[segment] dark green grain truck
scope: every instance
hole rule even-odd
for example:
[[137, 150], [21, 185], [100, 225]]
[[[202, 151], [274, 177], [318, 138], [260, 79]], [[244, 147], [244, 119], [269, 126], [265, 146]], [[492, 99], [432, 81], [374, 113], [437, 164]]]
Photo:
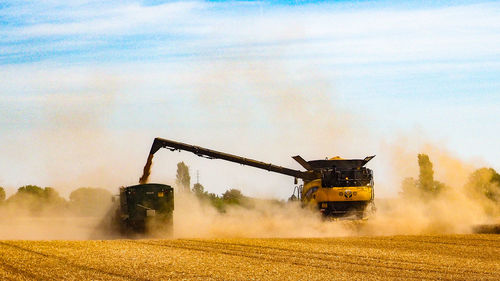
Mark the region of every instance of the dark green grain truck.
[[128, 236], [137, 234], [158, 235], [163, 236], [172, 234], [173, 230], [174, 191], [172, 187], [164, 184], [149, 183], [125, 187], [121, 187], [119, 196], [117, 201], [116, 212], [114, 219], [115, 224], [122, 235]]

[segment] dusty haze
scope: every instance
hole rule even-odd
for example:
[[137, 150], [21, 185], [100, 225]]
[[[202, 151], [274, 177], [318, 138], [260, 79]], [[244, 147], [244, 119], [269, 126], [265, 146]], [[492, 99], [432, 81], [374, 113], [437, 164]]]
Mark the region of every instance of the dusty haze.
[[[275, 201], [250, 199], [251, 207], [229, 206], [226, 213], [220, 213], [207, 202], [201, 201], [191, 193], [176, 192], [174, 218], [174, 238], [196, 237], [201, 238], [234, 237], [320, 237], [366, 235], [470, 233], [475, 225], [486, 223], [498, 223], [500, 212], [499, 204], [494, 204], [485, 197], [471, 196], [465, 188], [465, 183], [459, 184], [456, 178], [466, 176], [458, 175], [450, 180], [438, 176], [437, 179], [449, 185], [449, 189], [429, 200], [424, 200], [419, 197], [400, 196], [376, 200], [377, 212], [364, 222], [352, 221], [324, 221], [317, 211], [301, 208], [299, 203], [279, 203]], [[35, 215], [29, 213], [18, 207], [4, 205], [0, 210], [4, 214], [0, 220], [0, 239], [105, 239], [115, 237], [105, 232], [112, 210], [97, 217], [86, 217], [76, 216], [69, 212], [64, 213], [45, 210]], [[443, 153], [435, 164], [436, 174], [442, 175], [449, 174], [458, 167], [470, 167], [449, 155]], [[417, 161], [415, 156], [408, 159], [408, 163]], [[162, 237], [160, 232], [156, 237]]]
[[[228, 148], [213, 147], [219, 150], [265, 160], [278, 160], [273, 157], [287, 157], [283, 165], [296, 165], [288, 156], [299, 152], [306, 159], [340, 156], [361, 158], [373, 154], [379, 154], [368, 166], [374, 169], [376, 193], [383, 190], [388, 199], [377, 201], [378, 211], [371, 219], [362, 225], [349, 222], [324, 222], [317, 213], [299, 207], [295, 204], [271, 204], [257, 201], [253, 209], [247, 209], [238, 207], [230, 208], [226, 214], [221, 214], [204, 202], [200, 202], [193, 196], [177, 193], [175, 216], [175, 237], [320, 237], [346, 235], [373, 235], [439, 233], [468, 233], [474, 224], [495, 221], [495, 216], [486, 214], [483, 207], [487, 202], [480, 198], [471, 198], [463, 188], [470, 173], [484, 164], [479, 161], [461, 160], [446, 149], [445, 145], [434, 143], [419, 134], [394, 132], [399, 138], [389, 140], [377, 135], [376, 128], [368, 128], [365, 121], [369, 118], [353, 107], [339, 105], [334, 83], [323, 78], [320, 72], [309, 66], [290, 69], [285, 63], [275, 60], [251, 62], [243, 54], [240, 59], [230, 62], [216, 62], [195, 67], [179, 74], [180, 92], [186, 92], [191, 106], [199, 111], [199, 116], [165, 115], [165, 124], [195, 119], [208, 127], [185, 135], [183, 129], [175, 128], [172, 132], [167, 125], [161, 130], [143, 131], [141, 127], [129, 134], [108, 129], [117, 100], [122, 97], [119, 85], [126, 79], [106, 74], [91, 75], [88, 82], [78, 95], [57, 92], [44, 95], [40, 103], [49, 126], [35, 129], [34, 138], [24, 137], [6, 150], [6, 157], [34, 159], [29, 173], [38, 174], [45, 183], [31, 183], [55, 187], [64, 195], [79, 186], [105, 187], [116, 193], [118, 186], [136, 184], [153, 138], [168, 132], [164, 137], [179, 135], [179, 140], [206, 147], [227, 144]], [[27, 215], [16, 209], [9, 209], [1, 219], [0, 239], [89, 239], [106, 217], [82, 218], [71, 214]], [[428, 153], [434, 165], [436, 178], [450, 186], [450, 190], [428, 202], [399, 197], [400, 183], [406, 176], [418, 177], [417, 153]], [[262, 185], [269, 190], [279, 188], [266, 180], [247, 177], [227, 168], [205, 173], [220, 183], [222, 188], [234, 179], [247, 186], [243, 193], [248, 194]], [[149, 156], [140, 181], [147, 181], [150, 171], [155, 179], [171, 179], [176, 171], [151, 166], [153, 157]], [[163, 102], [172, 110], [174, 105], [167, 104], [172, 95], [165, 94]], [[230, 167], [219, 161], [212, 165]], [[192, 135], [195, 141], [186, 140], [186, 135]]]

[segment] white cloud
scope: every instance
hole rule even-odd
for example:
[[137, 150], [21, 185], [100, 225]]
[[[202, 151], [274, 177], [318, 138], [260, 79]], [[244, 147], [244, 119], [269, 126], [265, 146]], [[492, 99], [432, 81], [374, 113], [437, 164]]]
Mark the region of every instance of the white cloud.
[[[91, 7], [76, 7], [76, 10], [69, 6], [63, 7], [61, 11], [48, 11], [42, 12], [42, 16], [40, 22], [31, 23], [28, 21], [20, 26], [14, 26], [4, 30], [3, 35], [8, 37], [3, 40], [13, 39], [17, 40], [21, 39], [38, 38], [48, 36], [94, 35], [108, 35], [112, 36], [130, 33], [149, 33], [157, 29], [161, 30], [178, 18], [184, 18], [189, 17], [189, 13], [196, 9], [200, 9], [204, 7], [203, 3], [195, 2], [175, 2], [149, 7], [140, 5], [136, 3], [131, 4], [118, 2], [114, 5]], [[34, 13], [41, 8], [34, 6], [32, 12]], [[22, 7], [23, 12], [27, 16], [30, 14]], [[56, 9], [60, 7], [53, 7]]]
[[[164, 52], [177, 53], [187, 45], [184, 41], [196, 40], [197, 45], [189, 47], [186, 51], [195, 54], [202, 52], [209, 53], [222, 48], [230, 57], [231, 49], [254, 48], [272, 48], [283, 45], [292, 50], [290, 55], [299, 57], [309, 53], [329, 57], [360, 59], [364, 61], [397, 60], [414, 60], [442, 58], [457, 58], [496, 55], [500, 54], [500, 7], [497, 3], [477, 5], [467, 5], [452, 7], [404, 10], [378, 9], [366, 9], [358, 11], [337, 10], [332, 5], [317, 5], [304, 11], [296, 7], [274, 9], [266, 6], [266, 13], [261, 15], [252, 10], [246, 10], [244, 5], [234, 7], [235, 11], [222, 10], [223, 4], [207, 4], [200, 2], [176, 2], [155, 6], [142, 6], [136, 3], [118, 3], [105, 6], [81, 5], [75, 9], [63, 6], [62, 11], [45, 12], [46, 18], [34, 23], [27, 22], [19, 26], [7, 27], [1, 33], [4, 43], [21, 40], [41, 40], [57, 37], [67, 41], [75, 41], [103, 39], [112, 44], [121, 36], [133, 35], [139, 37], [127, 39], [141, 41], [145, 35], [156, 37], [155, 46]], [[138, 55], [149, 50], [147, 44], [136, 50]], [[96, 44], [97, 48], [107, 48]], [[42, 10], [35, 6], [34, 10]], [[161, 47], [167, 45], [168, 49]]]

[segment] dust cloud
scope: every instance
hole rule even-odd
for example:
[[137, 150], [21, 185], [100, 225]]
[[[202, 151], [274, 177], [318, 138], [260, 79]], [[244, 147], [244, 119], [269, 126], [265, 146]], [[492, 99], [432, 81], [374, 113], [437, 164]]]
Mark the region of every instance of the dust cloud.
[[29, 202], [25, 202], [20, 204], [3, 203], [0, 207], [0, 211], [2, 215], [0, 218], [0, 240], [77, 240], [100, 239], [105, 239], [114, 237], [111, 227], [111, 210], [114, 209], [110, 206], [102, 206], [105, 211], [92, 215], [80, 215], [73, 211], [66, 208], [54, 208], [47, 206], [34, 212], [22, 205], [29, 204]]
[[45, 216], [40, 217], [28, 216], [14, 216], [7, 218], [2, 218], [0, 222], [3, 226], [0, 230], [0, 239], [3, 240], [86, 240], [94, 237], [95, 232], [99, 230], [99, 226], [101, 222], [101, 218], [91, 218], [68, 216], [47, 217]]
[[[415, 151], [406, 150], [397, 144], [392, 144], [392, 156], [400, 160], [393, 162], [396, 175], [400, 171], [402, 177], [407, 176], [418, 178], [417, 150], [427, 153], [434, 165], [435, 179], [446, 186], [441, 192], [428, 196], [424, 196], [418, 192], [404, 194], [401, 190], [402, 180], [398, 186], [390, 187], [398, 192], [395, 196], [387, 198], [376, 198], [375, 203], [378, 211], [369, 215], [368, 219], [361, 221], [337, 220], [338, 221], [325, 220], [317, 211], [307, 208], [302, 208], [298, 202], [278, 203], [266, 200], [254, 200], [251, 208], [236, 206], [229, 207], [226, 213], [221, 213], [206, 202], [201, 201], [192, 194], [180, 193], [176, 196], [175, 227], [174, 233], [176, 238], [197, 237], [207, 238], [230, 237], [318, 237], [368, 235], [405, 235], [473, 233], [477, 225], [494, 225], [500, 223], [500, 205], [472, 188], [472, 172], [478, 168], [476, 163], [461, 160], [445, 149], [428, 143], [417, 147]], [[487, 182], [491, 177], [487, 170], [481, 175]]]
[[[291, 75], [291, 69], [279, 62], [278, 55], [271, 61], [249, 63], [243, 55], [240, 60], [214, 63], [208, 72], [201, 72], [197, 80], [203, 88], [197, 89], [199, 102], [215, 122], [224, 124], [226, 119], [231, 119], [242, 127], [249, 127], [264, 114], [269, 126], [274, 127], [270, 138], [262, 138], [274, 143], [281, 143], [278, 149], [293, 151], [299, 148], [301, 153], [323, 157], [328, 153], [347, 155], [371, 154], [375, 150], [383, 154], [383, 163], [389, 171], [381, 186], [377, 177], [375, 189], [379, 188], [392, 192], [388, 198], [376, 199], [377, 211], [365, 222], [326, 222], [316, 214], [292, 204], [283, 206], [262, 204], [252, 209], [234, 207], [224, 214], [219, 213], [208, 205], [182, 194], [176, 200], [176, 234], [180, 237], [216, 237], [221, 236], [264, 237], [314, 237], [342, 235], [377, 235], [443, 233], [470, 233], [475, 225], [495, 221], [498, 215], [484, 210], [492, 203], [484, 198], [474, 198], [466, 186], [470, 174], [483, 164], [478, 161], [465, 161], [453, 155], [443, 146], [433, 144], [417, 133], [408, 134], [393, 142], [383, 142], [377, 147], [374, 130], [366, 127], [357, 117], [362, 115], [354, 109], [346, 110], [335, 102], [338, 95], [333, 85], [316, 70], [297, 69], [303, 75]], [[428, 153], [435, 166], [435, 178], [448, 186], [445, 191], [428, 200], [415, 196], [401, 196], [401, 184], [405, 177], [418, 177], [417, 157], [418, 153]], [[315, 83], [303, 83], [300, 78], [315, 77]], [[247, 142], [246, 137], [240, 137], [239, 144]], [[191, 227], [196, 224], [196, 231]]]
[[115, 106], [119, 83], [112, 75], [89, 75], [85, 84], [81, 85], [81, 89], [72, 90], [66, 93], [51, 93], [45, 96], [43, 102], [43, 111], [47, 126], [38, 130], [37, 135], [38, 142], [42, 147], [39, 157], [44, 163], [43, 167], [50, 185], [62, 188], [76, 188], [75, 184], [99, 186], [106, 186], [111, 183], [110, 179], [115, 174], [114, 167], [118, 162], [108, 161], [116, 156], [111, 139], [110, 131], [106, 127]]
[[[238, 141], [252, 143], [262, 141], [273, 144], [281, 143], [285, 140], [293, 140], [293, 142], [284, 142], [283, 152], [288, 153], [300, 147], [300, 152], [311, 155], [319, 155], [320, 158], [337, 156], [327, 154], [342, 151], [359, 153], [359, 149], [353, 149], [353, 146], [358, 146], [360, 142], [369, 143], [370, 130], [366, 130], [362, 121], [357, 119], [357, 113], [353, 108], [346, 110], [336, 102], [339, 96], [331, 79], [327, 79], [319, 70], [304, 66], [293, 70], [281, 60], [278, 54], [271, 60], [265, 62], [253, 61], [242, 55], [239, 60], [227, 62], [214, 62], [209, 69], [202, 69], [196, 72], [196, 79], [200, 88], [194, 89], [201, 110], [207, 113], [213, 123], [226, 124], [231, 120], [230, 125], [235, 124], [244, 130], [238, 131], [240, 137]], [[255, 140], [250, 131], [254, 125], [264, 120], [271, 133], [263, 132], [266, 136]]]
[[300, 203], [292, 202], [279, 204], [263, 201], [259, 201], [251, 208], [236, 206], [229, 207], [226, 213], [221, 213], [207, 203], [199, 200], [191, 194], [185, 193], [178, 194], [176, 198], [176, 209], [174, 213], [174, 238], [227, 238], [231, 237], [252, 238], [282, 238], [385, 235], [451, 234], [462, 233], [472, 233], [476, 225], [483, 223], [498, 223], [493, 216], [488, 216], [483, 209], [482, 202], [472, 200], [462, 193], [450, 191], [429, 202], [422, 201], [417, 198], [397, 198], [376, 200], [377, 211], [367, 219], [362, 221], [352, 220], [337, 220], [333, 221], [322, 218], [318, 211], [300, 207]]
[[[433, 144], [423, 141], [416, 141], [419, 137], [412, 138], [406, 135], [383, 149], [393, 160], [386, 164], [392, 165], [392, 174], [398, 181], [397, 185], [390, 188], [400, 192], [394, 196], [377, 200], [377, 212], [371, 219], [367, 221], [366, 226], [360, 233], [370, 235], [409, 234], [471, 233], [477, 225], [500, 223], [500, 204], [491, 200], [476, 190], [471, 185], [472, 173], [483, 165], [481, 161], [475, 160], [466, 161], [453, 154], [441, 145]], [[424, 153], [428, 155], [434, 167], [434, 179], [444, 185], [443, 191], [435, 194], [424, 196], [417, 191], [403, 193], [402, 186], [406, 177], [418, 178], [418, 164], [417, 153]]]
[[296, 237], [311, 237], [344, 236], [352, 233], [349, 223], [326, 223], [317, 211], [301, 208], [299, 203], [295, 202], [285, 203], [278, 203], [265, 200], [252, 200], [251, 207], [229, 206], [225, 213], [221, 213], [214, 208], [209, 203], [199, 199], [191, 193], [179, 192], [176, 196], [176, 209], [174, 213], [174, 238], [224, 238], [235, 237], [250, 238], [259, 237], [263, 238], [278, 237], [291, 238]]
[[[178, 238], [279, 237], [285, 238], [346, 236], [472, 233], [476, 225], [499, 223], [500, 209], [498, 204], [470, 188], [472, 172], [478, 167], [474, 163], [461, 160], [445, 149], [428, 143], [410, 150], [407, 142], [393, 143], [388, 151], [396, 161], [392, 162], [395, 176], [418, 178], [417, 150], [428, 154], [433, 164], [435, 179], [446, 185], [445, 189], [429, 198], [417, 193], [399, 193], [393, 197], [375, 199], [377, 211], [369, 216], [367, 220], [359, 221], [340, 220], [336, 221], [325, 220], [317, 210], [301, 207], [300, 203], [248, 198], [245, 206], [229, 205], [223, 214], [208, 202], [198, 198], [192, 193], [176, 190], [174, 218], [174, 238]], [[0, 222], [4, 226], [0, 230], [0, 239], [69, 239], [73, 240], [118, 238], [115, 234], [108, 232], [112, 213], [112, 205], [109, 212], [91, 217], [78, 216], [66, 209], [44, 208], [34, 213], [29, 211], [34, 204], [26, 201], [21, 204], [5, 204], [0, 206], [0, 211], [3, 215]], [[149, 175], [153, 156], [149, 155], [141, 180], [143, 184]], [[492, 177], [487, 170], [480, 176], [487, 181]], [[390, 188], [401, 191], [402, 179], [399, 185]], [[169, 238], [160, 234], [155, 238]]]
[[[84, 186], [104, 187], [116, 192], [116, 188], [124, 182], [129, 182], [138, 176], [137, 169], [132, 161], [124, 161], [124, 151], [131, 151], [127, 157], [133, 157], [133, 150], [129, 147], [137, 147], [137, 140], [141, 138], [137, 132], [130, 133], [122, 130], [113, 130], [109, 128], [116, 110], [116, 103], [120, 101], [120, 79], [107, 73], [85, 73], [74, 74], [78, 79], [59, 77], [57, 83], [53, 83], [50, 88], [25, 102], [38, 111], [25, 113], [40, 121], [33, 124], [33, 128], [21, 128], [12, 134], [2, 153], [1, 164], [5, 165], [10, 173], [9, 178], [4, 185], [8, 193], [14, 194], [16, 187], [32, 184], [55, 187], [66, 198], [73, 189]], [[127, 179], [123, 175], [130, 175]]]
[[[404, 140], [384, 145], [378, 150], [389, 156], [384, 164], [394, 167], [390, 176], [393, 184], [382, 187], [393, 192], [392, 198], [376, 199], [377, 212], [364, 222], [337, 221], [324, 221], [318, 212], [301, 207], [296, 203], [279, 204], [256, 200], [251, 208], [230, 207], [222, 214], [208, 204], [187, 193], [178, 193], [175, 200], [174, 223], [174, 237], [326, 237], [331, 236], [442, 233], [470, 233], [474, 225], [498, 221], [498, 206], [466, 189], [469, 174], [480, 165], [461, 160], [441, 147], [429, 144], [417, 145], [427, 141], [409, 135]], [[210, 139], [224, 131], [217, 140], [236, 143], [241, 147], [262, 147], [260, 155], [276, 155], [297, 151], [304, 155], [319, 158], [341, 155], [370, 155], [377, 146], [374, 133], [358, 118], [363, 115], [360, 109], [345, 109], [335, 102], [338, 96], [333, 85], [317, 71], [306, 67], [292, 70], [278, 60], [250, 63], [243, 57], [240, 62], [221, 62], [189, 75], [190, 84], [201, 87], [193, 89], [196, 100], [204, 114], [203, 119], [210, 124], [219, 124], [214, 130], [220, 130], [205, 137]], [[113, 107], [118, 84], [111, 79], [96, 79], [89, 92], [81, 95], [48, 95], [44, 107], [50, 124], [49, 128], [41, 128], [37, 140], [43, 167], [51, 184], [74, 187], [75, 181], [97, 186], [112, 186], [127, 174], [136, 175], [131, 169], [141, 164], [126, 162], [106, 125]], [[52, 213], [36, 215], [23, 214], [19, 208], [4, 209], [0, 208], [2, 212], [0, 239], [89, 239], [109, 216], [86, 218], [70, 214]], [[417, 153], [428, 153], [434, 164], [437, 179], [450, 187], [434, 198], [423, 200], [418, 197], [405, 197], [398, 194], [403, 177], [417, 177]], [[139, 183], [145, 183], [149, 179], [153, 157], [149, 155]], [[227, 120], [231, 120], [241, 134], [227, 134]], [[264, 123], [271, 129], [260, 135], [261, 128], [253, 128], [257, 123]], [[129, 141], [121, 146], [128, 149], [134, 143]], [[259, 137], [248, 138], [251, 134]], [[269, 143], [275, 144], [271, 149]]]

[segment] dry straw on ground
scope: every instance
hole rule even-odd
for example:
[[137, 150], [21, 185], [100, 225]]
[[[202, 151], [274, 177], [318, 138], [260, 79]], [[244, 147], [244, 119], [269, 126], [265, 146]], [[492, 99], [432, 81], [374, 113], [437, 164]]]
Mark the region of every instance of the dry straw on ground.
[[248, 239], [142, 240], [82, 241], [0, 241], [0, 279], [5, 280], [346, 280], [409, 279], [480, 280], [497, 280], [500, 275], [500, 235], [449, 235], [445, 236], [403, 236], [308, 239]]

